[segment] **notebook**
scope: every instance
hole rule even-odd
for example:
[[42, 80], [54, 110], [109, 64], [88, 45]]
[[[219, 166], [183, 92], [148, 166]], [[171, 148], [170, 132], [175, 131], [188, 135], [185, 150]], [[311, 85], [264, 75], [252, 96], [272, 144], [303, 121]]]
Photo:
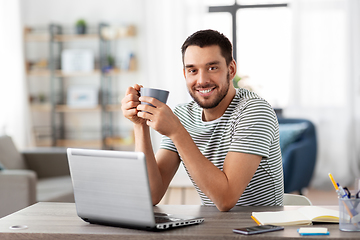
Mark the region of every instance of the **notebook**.
[[339, 223], [339, 211], [316, 206], [305, 206], [295, 210], [286, 211], [268, 212], [253, 212], [252, 215], [253, 220], [260, 225], [264, 225], [269, 224], [281, 226], [290, 225], [309, 225], [313, 222], [326, 222]]
[[195, 217], [177, 216], [164, 213], [154, 213], [153, 208], [147, 172], [145, 155], [140, 152], [133, 152], [68, 148], [67, 153], [71, 177], [73, 185], [76, 209], [78, 216], [85, 221], [90, 223], [122, 227], [135, 228], [149, 230], [159, 230], [202, 223], [205, 219], [201, 217]]

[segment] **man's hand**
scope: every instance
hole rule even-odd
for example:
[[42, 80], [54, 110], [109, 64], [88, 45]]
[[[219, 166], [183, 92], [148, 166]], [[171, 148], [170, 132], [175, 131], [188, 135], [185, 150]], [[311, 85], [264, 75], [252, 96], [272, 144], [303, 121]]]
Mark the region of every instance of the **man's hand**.
[[160, 101], [154, 98], [143, 96], [138, 100], [152, 104], [153, 106], [142, 104], [138, 105], [137, 108], [138, 111], [137, 116], [141, 118], [146, 119], [146, 124], [161, 134], [169, 137], [170, 139], [172, 134], [176, 133], [179, 128], [183, 128], [182, 124], [178, 118], [168, 106]]
[[140, 88], [143, 86], [136, 84], [135, 83], [134, 87], [129, 87], [126, 92], [125, 97], [122, 99], [121, 104], [121, 108], [124, 116], [135, 124], [145, 124], [145, 119], [138, 117], [138, 112], [137, 107], [140, 103], [139, 99], [140, 93], [139, 95]]

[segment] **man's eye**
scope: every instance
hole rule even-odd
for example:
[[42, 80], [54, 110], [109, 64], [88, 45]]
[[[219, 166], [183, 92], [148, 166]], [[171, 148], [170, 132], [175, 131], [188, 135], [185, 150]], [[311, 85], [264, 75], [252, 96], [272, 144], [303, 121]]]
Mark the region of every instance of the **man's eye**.
[[211, 67], [208, 69], [212, 71], [214, 70], [216, 70], [219, 69], [215, 66]]
[[189, 69], [188, 72], [193, 74], [196, 73], [196, 70], [192, 69]]

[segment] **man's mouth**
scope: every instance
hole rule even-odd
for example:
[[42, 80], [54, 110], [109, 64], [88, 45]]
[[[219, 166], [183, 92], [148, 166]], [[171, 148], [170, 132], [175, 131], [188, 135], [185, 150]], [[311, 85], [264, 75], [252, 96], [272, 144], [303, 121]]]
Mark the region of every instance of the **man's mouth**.
[[214, 86], [213, 88], [201, 89], [196, 90], [201, 94], [207, 94], [211, 92], [216, 88]]
[[204, 93], [208, 93], [213, 89], [209, 89], [205, 90], [199, 90], [199, 92]]

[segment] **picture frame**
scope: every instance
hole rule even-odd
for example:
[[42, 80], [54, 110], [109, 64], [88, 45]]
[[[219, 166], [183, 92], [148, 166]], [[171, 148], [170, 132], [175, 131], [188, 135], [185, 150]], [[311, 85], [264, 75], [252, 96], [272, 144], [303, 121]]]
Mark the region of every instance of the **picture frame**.
[[61, 56], [61, 62], [62, 70], [64, 73], [85, 72], [92, 72], [94, 69], [94, 52], [89, 49], [66, 49], [62, 51]]
[[98, 104], [98, 91], [97, 87], [91, 86], [71, 86], [68, 88], [67, 95], [67, 103], [68, 107], [73, 108], [93, 108], [97, 106]]

